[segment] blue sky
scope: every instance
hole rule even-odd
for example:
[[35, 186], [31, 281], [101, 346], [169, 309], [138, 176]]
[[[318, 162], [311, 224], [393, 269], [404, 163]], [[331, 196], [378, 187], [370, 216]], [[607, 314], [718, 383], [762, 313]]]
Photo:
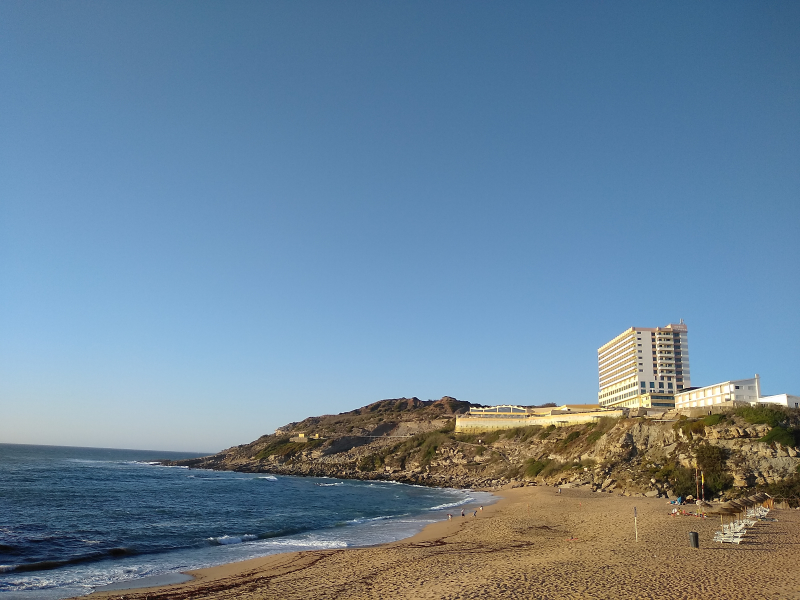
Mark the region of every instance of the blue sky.
[[629, 326], [660, 326], [684, 318], [689, 327], [692, 379], [695, 386], [760, 374], [764, 392], [800, 394], [800, 35], [800, 4], [793, 2], [626, 3], [106, 2], [2, 2], [0, 10], [0, 441], [11, 442], [213, 451], [239, 444], [306, 416], [346, 411], [386, 397], [455, 398], [483, 403], [596, 402], [596, 348]]

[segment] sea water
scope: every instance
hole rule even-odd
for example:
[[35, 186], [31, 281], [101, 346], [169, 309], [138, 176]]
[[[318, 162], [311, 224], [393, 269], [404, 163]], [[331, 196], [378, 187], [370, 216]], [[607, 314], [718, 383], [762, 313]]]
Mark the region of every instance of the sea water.
[[84, 594], [104, 585], [179, 572], [281, 552], [374, 545], [405, 538], [462, 507], [492, 501], [488, 494], [463, 490], [431, 488], [391, 483], [222, 472], [161, 466], [159, 460], [200, 456], [185, 453], [0, 444], [0, 599], [54, 600]]

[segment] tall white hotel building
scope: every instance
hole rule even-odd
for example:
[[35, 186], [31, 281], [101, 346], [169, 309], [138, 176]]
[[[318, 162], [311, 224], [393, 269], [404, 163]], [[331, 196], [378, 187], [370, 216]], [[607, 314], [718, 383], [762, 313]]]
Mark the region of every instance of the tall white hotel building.
[[616, 408], [631, 407], [670, 408], [675, 406], [675, 393], [691, 386], [689, 363], [687, 328], [682, 319], [679, 323], [656, 328], [629, 328], [598, 349], [599, 381], [598, 403], [603, 407]]

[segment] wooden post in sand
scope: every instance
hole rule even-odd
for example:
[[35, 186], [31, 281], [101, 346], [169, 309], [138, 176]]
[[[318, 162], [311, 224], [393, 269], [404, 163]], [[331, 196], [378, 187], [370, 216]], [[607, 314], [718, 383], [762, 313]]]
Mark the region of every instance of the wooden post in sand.
[[635, 506], [634, 509], [634, 516], [635, 536], [635, 540], [638, 544], [638, 531], [637, 514], [637, 510]]

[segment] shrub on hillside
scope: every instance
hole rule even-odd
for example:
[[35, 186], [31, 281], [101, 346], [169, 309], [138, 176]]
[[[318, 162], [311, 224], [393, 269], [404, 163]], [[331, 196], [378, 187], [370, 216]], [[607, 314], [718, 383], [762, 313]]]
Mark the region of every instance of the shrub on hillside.
[[258, 460], [263, 460], [271, 456], [278, 456], [284, 458], [288, 458], [300, 452], [315, 448], [323, 444], [324, 440], [313, 439], [306, 442], [291, 442], [289, 438], [283, 438], [272, 442], [263, 448], [255, 457]]
[[451, 434], [443, 433], [442, 430], [429, 432], [415, 435], [411, 438], [385, 451], [384, 455], [391, 453], [395, 454], [400, 460], [402, 464], [405, 464], [406, 459], [415, 455], [419, 463], [426, 464], [430, 462], [435, 455], [438, 448], [452, 441]]
[[447, 422], [445, 426], [444, 426], [438, 430], [441, 433], [451, 433], [455, 431], [455, 427], [456, 421], [455, 419], [452, 419]]
[[573, 431], [560, 441], [559, 445], [563, 447], [567, 446], [577, 439], [581, 436], [581, 431]]
[[620, 419], [619, 418], [605, 417], [601, 417], [597, 422], [596, 429], [602, 430], [606, 432], [612, 429], [617, 423]]
[[504, 437], [507, 439], [512, 439], [521, 442], [525, 442], [536, 435], [541, 431], [542, 427], [538, 425], [534, 425], [532, 426], [522, 427], [511, 429], [506, 431]]
[[654, 475], [657, 480], [668, 483], [676, 495], [684, 497], [690, 494], [696, 494], [696, 486], [694, 470], [683, 467], [674, 462], [669, 462], [661, 467]]
[[772, 427], [776, 427], [788, 419], [786, 413], [779, 409], [774, 407], [760, 405], [758, 406], [750, 406], [738, 408], [735, 412], [736, 415], [742, 418], [749, 423], [754, 424], [766, 424]]
[[438, 448], [450, 441], [449, 437], [439, 432], [437, 432], [433, 435], [428, 436], [420, 447], [419, 458], [419, 462], [424, 465], [430, 462], [435, 456]]
[[711, 414], [704, 417], [702, 421], [704, 425], [709, 427], [714, 426], [718, 424], [726, 419], [725, 415], [721, 414]]
[[362, 458], [357, 465], [357, 470], [364, 472], [370, 472], [382, 469], [384, 465], [384, 458], [379, 454], [371, 454]]
[[556, 425], [549, 425], [543, 429], [542, 430], [539, 434], [539, 438], [543, 440], [549, 437], [552, 432], [556, 429]]
[[695, 455], [698, 467], [703, 473], [706, 489], [711, 495], [715, 495], [722, 491], [731, 487], [733, 483], [733, 477], [726, 471], [726, 463], [728, 455], [727, 451], [720, 447], [707, 444], [702, 444], [695, 449]]
[[602, 417], [592, 424], [594, 427], [587, 437], [587, 442], [592, 443], [596, 443], [602, 436], [613, 428], [617, 423], [619, 419], [608, 417]]
[[696, 436], [703, 436], [705, 432], [705, 425], [704, 420], [682, 419], [672, 425], [675, 431], [681, 431], [686, 438], [691, 441]]
[[800, 441], [800, 431], [792, 429], [788, 429], [780, 426], [775, 426], [763, 437], [759, 441], [767, 443], [778, 443], [784, 446], [793, 447], [797, 446]]
[[591, 443], [595, 443], [606, 433], [600, 430], [595, 430], [590, 433], [587, 437], [587, 442]]
[[550, 461], [549, 459], [541, 459], [537, 460], [532, 458], [526, 460], [524, 466], [524, 472], [527, 477], [531, 478], [535, 478], [543, 471]]
[[542, 477], [546, 477], [557, 474], [563, 470], [570, 468], [572, 465], [572, 463], [563, 463], [559, 461], [555, 460], [550, 460], [542, 470], [540, 474]]

